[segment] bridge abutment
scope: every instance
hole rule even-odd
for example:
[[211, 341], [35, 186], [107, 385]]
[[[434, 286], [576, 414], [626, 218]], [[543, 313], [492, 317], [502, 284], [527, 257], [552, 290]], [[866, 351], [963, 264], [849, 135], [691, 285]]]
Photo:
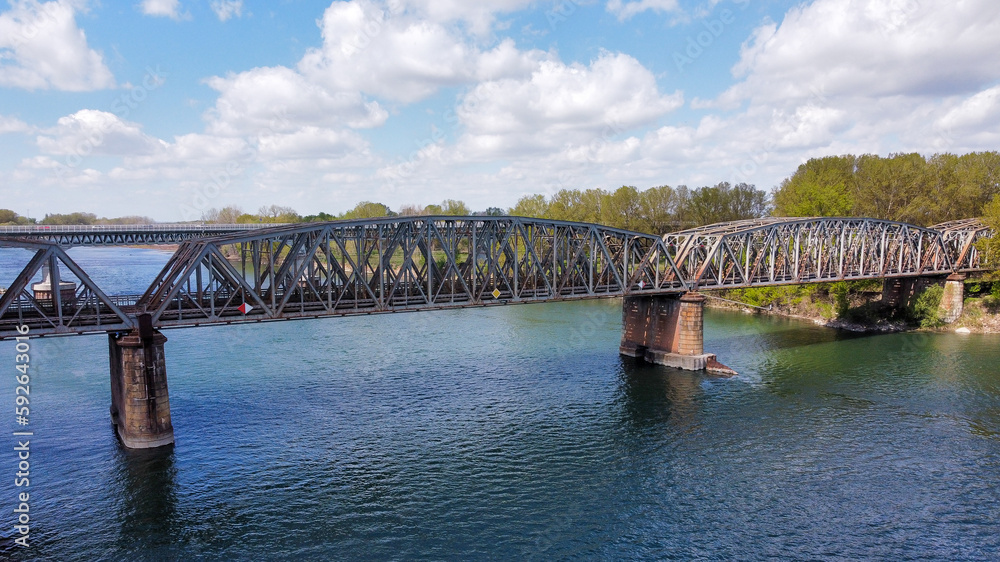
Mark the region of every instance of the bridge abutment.
[[620, 354], [640, 358], [653, 363], [685, 370], [705, 370], [719, 374], [734, 375], [734, 371], [717, 362], [714, 354], [704, 353], [704, 325], [703, 321], [705, 296], [691, 292], [681, 296], [671, 295], [626, 296], [623, 303], [623, 335], [620, 347]]
[[165, 361], [164, 344], [168, 339], [150, 327], [149, 332], [140, 334], [144, 330], [135, 330], [125, 335], [109, 334], [109, 346], [112, 402], [111, 415], [116, 431], [124, 446], [135, 449], [160, 447], [175, 443], [170, 413]]

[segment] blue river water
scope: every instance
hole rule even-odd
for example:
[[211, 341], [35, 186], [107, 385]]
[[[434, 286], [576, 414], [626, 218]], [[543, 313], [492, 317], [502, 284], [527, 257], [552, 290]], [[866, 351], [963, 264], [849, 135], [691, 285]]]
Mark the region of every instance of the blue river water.
[[[13, 342], [0, 342], [0, 402], [9, 405], [0, 421], [9, 431], [0, 453], [0, 558], [43, 560], [679, 559], [982, 560], [1000, 559], [1000, 340], [999, 336], [910, 333], [860, 336], [787, 319], [708, 310], [705, 347], [741, 374], [729, 380], [653, 366], [618, 356], [622, 303], [609, 300], [357, 317], [164, 331], [175, 446], [166, 450], [132, 452], [118, 445], [108, 416], [110, 396], [106, 337], [90, 336], [31, 339], [31, 547], [14, 546], [15, 475]], [[158, 251], [77, 248], [70, 253], [79, 261], [113, 267], [99, 281], [112, 292], [140, 292], [169, 255]], [[0, 254], [0, 284], [8, 283], [16, 268], [9, 254]]]

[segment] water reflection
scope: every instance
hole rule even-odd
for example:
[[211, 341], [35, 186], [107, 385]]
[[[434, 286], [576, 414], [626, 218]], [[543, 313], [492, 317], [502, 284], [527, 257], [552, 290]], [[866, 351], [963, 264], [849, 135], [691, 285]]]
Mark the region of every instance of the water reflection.
[[129, 450], [119, 444], [116, 457], [116, 472], [113, 484], [121, 498], [118, 512], [118, 520], [121, 524], [117, 543], [119, 552], [148, 554], [152, 547], [165, 547], [170, 545], [175, 534], [171, 527], [175, 523], [177, 514], [177, 498], [175, 488], [176, 471], [173, 446], [143, 450]]
[[707, 375], [701, 373], [678, 370], [651, 364], [639, 359], [621, 357], [621, 390], [623, 394], [622, 406], [625, 425], [640, 432], [666, 424], [683, 431], [689, 431], [698, 427], [700, 420], [701, 399], [704, 393], [701, 385]]

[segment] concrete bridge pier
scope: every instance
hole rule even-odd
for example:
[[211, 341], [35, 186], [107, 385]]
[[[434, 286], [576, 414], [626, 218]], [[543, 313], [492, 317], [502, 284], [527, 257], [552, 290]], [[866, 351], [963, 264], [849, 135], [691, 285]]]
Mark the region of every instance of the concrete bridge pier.
[[165, 362], [164, 345], [168, 338], [153, 329], [147, 315], [139, 318], [139, 327], [126, 335], [109, 334], [109, 346], [112, 402], [111, 407], [111, 416], [118, 435], [125, 447], [134, 449], [153, 448], [174, 444], [174, 436], [171, 422]]
[[964, 282], [966, 278], [965, 274], [956, 273], [947, 277], [940, 305], [943, 320], [947, 323], [953, 323], [962, 315], [964, 307]]
[[653, 363], [686, 370], [705, 370], [716, 374], [735, 375], [734, 371], [718, 362], [715, 355], [704, 353], [703, 344], [703, 317], [705, 296], [691, 291], [681, 296], [671, 295], [625, 296], [623, 304], [623, 335], [620, 347], [620, 354], [640, 358]]

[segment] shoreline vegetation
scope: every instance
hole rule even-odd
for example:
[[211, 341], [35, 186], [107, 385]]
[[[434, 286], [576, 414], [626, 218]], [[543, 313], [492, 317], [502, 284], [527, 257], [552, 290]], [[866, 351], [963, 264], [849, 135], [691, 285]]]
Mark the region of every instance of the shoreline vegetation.
[[965, 283], [965, 296], [962, 315], [952, 323], [945, 323], [939, 307], [943, 291], [937, 284], [920, 293], [907, 305], [892, 306], [883, 302], [882, 281], [861, 281], [727, 290], [706, 292], [706, 306], [718, 309], [736, 310], [749, 314], [769, 315], [806, 320], [825, 327], [865, 333], [883, 333], [909, 331], [952, 332], [964, 329], [971, 333], [1000, 334], [1000, 282], [972, 281]]
[[[494, 207], [474, 213], [463, 201], [450, 199], [431, 205], [404, 204], [395, 211], [380, 202], [362, 201], [353, 208], [337, 215], [322, 212], [304, 217], [288, 206], [269, 205], [252, 214], [235, 205], [205, 210], [199, 222], [220, 223], [285, 223], [418, 215], [513, 215], [592, 223], [641, 232], [666, 233], [714, 223], [771, 216], [787, 217], [858, 216], [905, 222], [925, 227], [952, 220], [980, 217], [986, 225], [1000, 233], [1000, 151], [928, 155], [897, 153], [884, 157], [872, 154], [831, 156], [810, 159], [768, 193], [751, 184], [722, 182], [696, 188], [663, 185], [641, 190], [631, 185], [614, 189], [563, 189], [549, 195], [524, 195], [509, 209]], [[705, 293], [754, 306], [772, 307], [767, 313], [808, 319], [827, 326], [857, 331], [952, 330], [962, 328], [985, 333], [1000, 333], [1000, 238], [983, 240], [978, 249], [984, 262], [992, 271], [966, 280], [964, 314], [955, 322], [945, 326], [937, 313], [942, 288], [931, 285], [903, 307], [889, 307], [882, 303], [881, 282], [863, 281], [778, 287], [762, 287]], [[10, 210], [0, 209], [0, 224], [148, 224], [156, 222], [148, 217], [99, 218], [92, 213], [48, 214], [41, 220], [23, 217]], [[710, 306], [760, 311], [711, 298]], [[152, 249], [169, 250], [164, 245]]]

